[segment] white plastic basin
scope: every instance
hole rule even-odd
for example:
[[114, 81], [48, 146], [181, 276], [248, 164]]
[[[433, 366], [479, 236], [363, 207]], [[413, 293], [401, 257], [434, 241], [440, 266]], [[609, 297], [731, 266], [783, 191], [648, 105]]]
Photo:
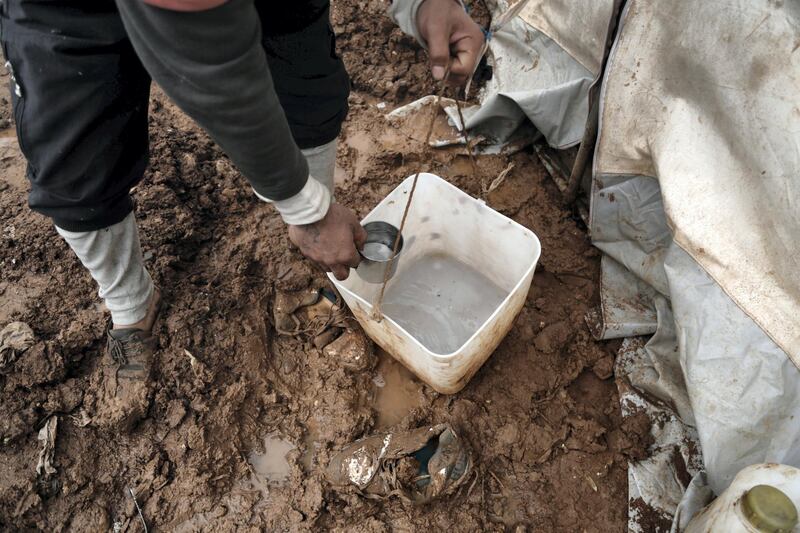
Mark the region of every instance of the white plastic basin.
[[[510, 329], [515, 318], [523, 307], [540, 253], [540, 242], [533, 232], [490, 208], [437, 176], [425, 173], [419, 176], [417, 188], [403, 233], [405, 242], [396, 273], [387, 288], [417, 259], [427, 254], [440, 253], [453, 257], [477, 270], [507, 294], [485, 322], [476, 329], [464, 344], [450, 354], [434, 353], [388, 315], [379, 323], [371, 318], [372, 306], [381, 286], [364, 282], [352, 269], [348, 279], [342, 283], [329, 275], [353, 314], [370, 338], [439, 393], [452, 394], [461, 390], [493, 352]], [[409, 177], [385, 198], [362, 222], [383, 221], [399, 226], [413, 178]]]

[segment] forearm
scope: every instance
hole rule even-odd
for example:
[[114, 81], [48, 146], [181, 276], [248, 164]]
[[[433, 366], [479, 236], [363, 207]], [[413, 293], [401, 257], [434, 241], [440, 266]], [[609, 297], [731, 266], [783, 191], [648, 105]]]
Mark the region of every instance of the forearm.
[[118, 0], [117, 4], [132, 43], [148, 72], [178, 106], [201, 125], [217, 142], [246, 177], [260, 196], [274, 200], [284, 200], [295, 196], [303, 189], [308, 177], [308, 166], [291, 135], [288, 124], [275, 92], [264, 52], [260, 44], [260, 31], [257, 14], [251, 0], [232, 0], [214, 9], [196, 12], [178, 12], [147, 6], [139, 0]]

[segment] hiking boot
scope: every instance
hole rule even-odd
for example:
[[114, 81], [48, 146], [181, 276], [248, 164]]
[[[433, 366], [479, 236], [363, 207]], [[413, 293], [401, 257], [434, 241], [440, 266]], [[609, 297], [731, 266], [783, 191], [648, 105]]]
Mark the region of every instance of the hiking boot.
[[323, 354], [328, 358], [335, 361], [344, 368], [352, 372], [362, 372], [374, 367], [377, 362], [377, 358], [374, 354], [372, 344], [366, 336], [364, 332], [359, 329], [351, 329], [345, 331], [342, 335], [324, 347]]
[[300, 291], [288, 292], [277, 292], [273, 307], [273, 316], [275, 328], [278, 333], [292, 336], [305, 335], [315, 339], [315, 345], [321, 349], [337, 337], [338, 331], [331, 333], [329, 337], [322, 342], [325, 337], [324, 333], [331, 328], [341, 328], [346, 324], [347, 314], [337, 302], [336, 294], [328, 289], [315, 289], [311, 288]]
[[152, 395], [151, 373], [154, 354], [157, 348], [157, 339], [149, 332], [137, 329], [109, 329], [107, 333], [107, 357], [102, 366], [102, 381], [95, 414], [93, 418], [99, 425], [126, 432], [147, 413]]
[[447, 423], [429, 427], [422, 427], [407, 432], [385, 433], [373, 435], [352, 443], [333, 456], [326, 472], [328, 480], [335, 486], [354, 486], [365, 496], [372, 499], [383, 499], [396, 495], [406, 502], [421, 504], [454, 492], [468, 478], [472, 468], [472, 462], [463, 442]]

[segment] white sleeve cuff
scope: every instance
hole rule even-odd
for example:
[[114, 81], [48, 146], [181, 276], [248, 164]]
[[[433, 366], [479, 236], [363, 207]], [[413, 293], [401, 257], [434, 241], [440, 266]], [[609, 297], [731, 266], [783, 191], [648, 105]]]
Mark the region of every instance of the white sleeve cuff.
[[427, 50], [427, 44], [420, 34], [416, 21], [418, 9], [425, 0], [393, 0], [388, 10], [388, 15], [400, 28], [406, 34], [414, 37], [421, 46]]
[[280, 214], [285, 223], [291, 225], [302, 225], [314, 223], [325, 217], [332, 201], [330, 191], [321, 183], [310, 175], [302, 190], [288, 199], [277, 201], [273, 201], [260, 195], [256, 190], [255, 195], [262, 200], [273, 204]]

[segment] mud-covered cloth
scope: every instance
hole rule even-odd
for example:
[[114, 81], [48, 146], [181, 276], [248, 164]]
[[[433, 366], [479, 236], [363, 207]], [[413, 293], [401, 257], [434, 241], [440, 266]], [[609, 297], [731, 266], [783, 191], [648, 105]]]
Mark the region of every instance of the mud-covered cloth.
[[69, 231], [92, 231], [121, 222], [134, 207], [128, 191], [142, 178], [148, 158], [147, 107], [152, 73], [167, 94], [214, 137], [261, 196], [276, 200], [290, 199], [306, 186], [309, 168], [299, 149], [327, 144], [337, 136], [347, 111], [348, 79], [342, 62], [336, 54], [327, 1], [311, 0], [273, 9], [255, 5], [251, 0], [233, 0], [218, 8], [198, 13], [177, 13], [132, 2], [29, 1], [9, 0], [0, 4], [0, 40], [12, 74], [11, 91], [19, 144], [29, 163], [28, 176], [32, 186], [28, 202], [33, 209], [52, 218], [59, 228]]

